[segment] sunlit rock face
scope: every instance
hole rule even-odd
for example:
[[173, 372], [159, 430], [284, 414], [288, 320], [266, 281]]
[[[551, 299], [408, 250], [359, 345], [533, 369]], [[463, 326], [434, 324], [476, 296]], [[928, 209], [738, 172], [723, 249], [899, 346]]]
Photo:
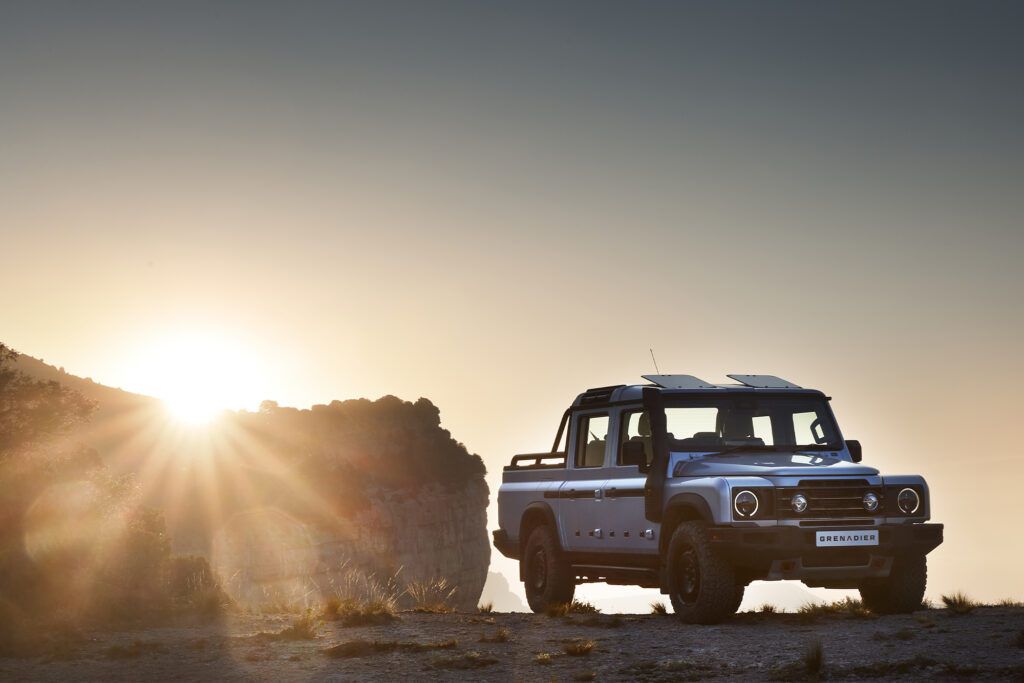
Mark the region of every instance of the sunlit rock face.
[[433, 484], [411, 495], [393, 491], [371, 491], [366, 505], [349, 518], [339, 518], [330, 526], [307, 523], [273, 508], [237, 515], [214, 537], [213, 564], [233, 599], [251, 608], [317, 607], [332, 597], [364, 599], [394, 598], [399, 608], [415, 606], [415, 600], [405, 590], [409, 586], [432, 584], [443, 578], [448, 588], [442, 592], [449, 606], [462, 610], [475, 610], [488, 572], [490, 550], [486, 527], [487, 487], [481, 483], [470, 482], [457, 492]]
[[[239, 413], [231, 424], [240, 447], [223, 448], [204, 461], [206, 471], [216, 471], [218, 484], [211, 497], [218, 505], [192, 505], [176, 527], [201, 530], [189, 536], [208, 539], [212, 563], [235, 600], [249, 606], [318, 606], [326, 598], [391, 599], [400, 609], [425, 600], [409, 596], [407, 588], [443, 582], [446, 588], [431, 598], [461, 609], [475, 609], [486, 578], [490, 553], [486, 524], [487, 492], [484, 463], [441, 427], [439, 410], [425, 398], [412, 403], [388, 396], [376, 401], [351, 400], [299, 411], [266, 403], [258, 413]], [[205, 511], [208, 507], [222, 511], [214, 521]]]

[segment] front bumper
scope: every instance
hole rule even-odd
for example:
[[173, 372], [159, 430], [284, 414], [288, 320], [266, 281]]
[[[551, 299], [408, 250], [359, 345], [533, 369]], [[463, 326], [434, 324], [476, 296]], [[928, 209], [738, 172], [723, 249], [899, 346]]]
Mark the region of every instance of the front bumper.
[[[902, 555], [925, 555], [943, 541], [943, 524], [891, 524], [869, 528], [879, 531], [879, 542], [877, 546], [817, 547], [815, 534], [823, 529], [786, 526], [751, 528], [717, 527], [710, 529], [712, 547], [727, 558], [748, 577], [765, 580], [798, 579], [808, 584], [830, 587], [854, 587], [862, 578], [883, 578], [888, 576], [894, 559]], [[847, 528], [827, 528], [828, 532], [857, 531], [866, 527], [851, 526]]]

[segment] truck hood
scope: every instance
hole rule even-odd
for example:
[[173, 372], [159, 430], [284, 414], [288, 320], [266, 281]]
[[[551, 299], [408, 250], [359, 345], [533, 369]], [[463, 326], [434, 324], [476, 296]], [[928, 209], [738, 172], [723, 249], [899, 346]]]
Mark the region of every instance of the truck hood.
[[676, 463], [673, 470], [673, 476], [787, 476], [873, 476], [879, 473], [877, 469], [852, 462], [826, 454], [803, 454], [763, 452], [730, 454], [726, 456], [699, 456], [691, 460], [681, 460]]

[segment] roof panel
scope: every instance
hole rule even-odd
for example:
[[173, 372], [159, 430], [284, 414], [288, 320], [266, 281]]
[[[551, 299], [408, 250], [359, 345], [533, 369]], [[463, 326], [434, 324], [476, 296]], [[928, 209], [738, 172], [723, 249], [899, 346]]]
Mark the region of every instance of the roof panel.
[[751, 375], [729, 374], [728, 377], [737, 381], [747, 386], [758, 388], [794, 388], [798, 389], [802, 387], [772, 375]]
[[642, 378], [666, 389], [697, 389], [716, 388], [714, 384], [709, 383], [694, 376], [678, 374], [668, 375], [656, 374], [658, 375], [643, 375]]

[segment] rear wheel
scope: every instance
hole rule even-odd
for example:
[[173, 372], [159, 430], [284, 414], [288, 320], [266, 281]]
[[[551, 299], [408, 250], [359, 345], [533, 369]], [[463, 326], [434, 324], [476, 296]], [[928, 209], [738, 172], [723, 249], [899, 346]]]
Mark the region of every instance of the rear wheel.
[[727, 561], [711, 549], [706, 526], [702, 521], [682, 522], [674, 531], [669, 542], [667, 564], [669, 594], [675, 612], [683, 622], [706, 624], [716, 623], [734, 613], [742, 597], [742, 587], [736, 585], [733, 568]]
[[861, 582], [859, 589], [864, 605], [872, 611], [881, 614], [908, 613], [920, 608], [925, 592], [927, 576], [926, 559], [924, 555], [906, 555], [895, 557], [889, 577], [881, 579], [866, 579]]
[[542, 612], [550, 603], [569, 603], [574, 596], [575, 584], [570, 567], [550, 527], [545, 524], [536, 528], [529, 534], [523, 555], [524, 585], [529, 606], [535, 612]]

